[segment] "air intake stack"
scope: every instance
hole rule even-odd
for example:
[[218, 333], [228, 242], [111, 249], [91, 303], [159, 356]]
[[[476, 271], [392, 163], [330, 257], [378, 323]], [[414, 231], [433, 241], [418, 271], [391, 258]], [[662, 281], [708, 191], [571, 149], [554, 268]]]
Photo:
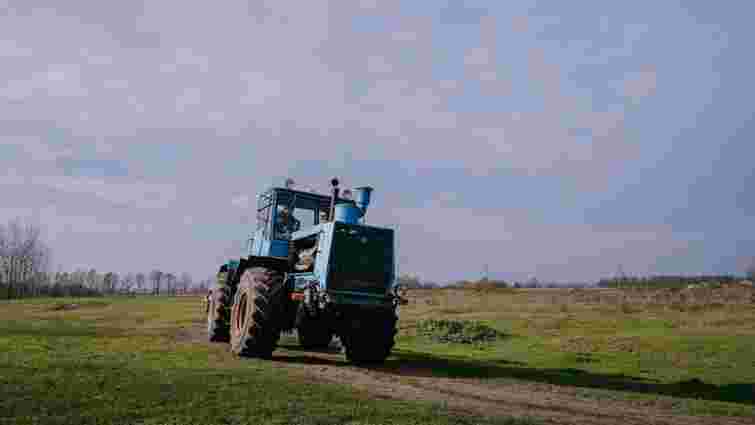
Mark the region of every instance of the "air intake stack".
[[371, 193], [373, 189], [365, 186], [354, 189], [351, 191], [355, 199], [349, 200], [338, 198], [335, 192], [331, 202], [335, 202], [334, 209], [334, 220], [352, 224], [359, 224], [360, 219], [363, 219], [369, 206]]
[[365, 216], [371, 199], [371, 195], [373, 188], [368, 186], [364, 186], [353, 189], [353, 191], [357, 207], [360, 208], [362, 220]]

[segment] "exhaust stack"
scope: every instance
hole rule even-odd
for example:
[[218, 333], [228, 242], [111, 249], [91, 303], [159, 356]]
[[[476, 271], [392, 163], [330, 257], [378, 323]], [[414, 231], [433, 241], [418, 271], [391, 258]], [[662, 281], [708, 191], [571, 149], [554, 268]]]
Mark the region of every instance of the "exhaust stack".
[[339, 183], [338, 179], [334, 177], [331, 181], [332, 191], [331, 202], [329, 212], [329, 221], [333, 221], [335, 217], [335, 207], [336, 201], [338, 197], [339, 191], [338, 185]]

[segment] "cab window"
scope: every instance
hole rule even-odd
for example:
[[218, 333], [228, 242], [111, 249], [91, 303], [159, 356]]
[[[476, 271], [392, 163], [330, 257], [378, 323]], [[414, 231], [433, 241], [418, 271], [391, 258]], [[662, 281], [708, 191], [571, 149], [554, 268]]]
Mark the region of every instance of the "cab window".
[[315, 223], [315, 210], [306, 208], [295, 208], [293, 216], [300, 222], [302, 227], [312, 227]]
[[269, 225], [268, 227], [270, 217], [270, 213], [271, 207], [267, 206], [258, 210], [256, 218], [257, 230], [262, 230], [262, 234], [263, 238], [267, 238], [269, 235]]

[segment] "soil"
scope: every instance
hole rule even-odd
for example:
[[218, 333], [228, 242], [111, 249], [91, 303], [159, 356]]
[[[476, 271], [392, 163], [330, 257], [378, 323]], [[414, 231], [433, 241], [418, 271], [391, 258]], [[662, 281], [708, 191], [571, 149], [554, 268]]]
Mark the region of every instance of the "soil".
[[58, 304], [50, 308], [51, 311], [65, 311], [78, 309], [80, 307], [79, 304]]
[[[721, 416], [694, 416], [678, 414], [673, 410], [678, 400], [664, 397], [652, 400], [622, 400], [607, 396], [585, 396], [589, 391], [575, 387], [510, 380], [488, 380], [481, 378], [451, 378], [435, 376], [432, 369], [438, 365], [418, 360], [404, 360], [373, 368], [356, 367], [348, 363], [337, 344], [321, 351], [303, 350], [297, 346], [295, 337], [284, 336], [271, 361], [293, 373], [317, 381], [347, 385], [378, 398], [427, 401], [437, 403], [456, 413], [489, 416], [531, 417], [547, 424], [602, 424], [641, 425], [654, 424], [675, 425], [730, 424], [753, 425], [753, 418]], [[182, 341], [207, 344], [204, 322], [199, 322], [190, 329], [184, 329], [176, 337]], [[214, 344], [221, 352], [227, 344]], [[233, 358], [228, 351], [229, 362]]]

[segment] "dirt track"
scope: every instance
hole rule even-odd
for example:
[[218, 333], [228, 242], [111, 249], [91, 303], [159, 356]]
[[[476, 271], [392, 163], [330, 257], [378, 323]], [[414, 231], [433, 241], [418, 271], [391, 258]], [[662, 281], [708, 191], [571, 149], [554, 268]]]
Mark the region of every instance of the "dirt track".
[[[434, 364], [416, 360], [388, 361], [384, 366], [373, 368], [359, 368], [348, 364], [337, 348], [315, 352], [299, 350], [294, 339], [289, 336], [282, 339], [280, 348], [274, 353], [272, 361], [294, 373], [319, 381], [346, 384], [377, 397], [410, 400], [423, 400], [443, 404], [453, 411], [488, 416], [509, 416], [537, 418], [544, 423], [561, 424], [685, 424], [732, 424], [753, 425], [753, 418], [688, 416], [675, 414], [667, 401], [629, 401], [604, 398], [584, 398], [578, 388], [539, 383], [508, 382], [501, 384], [486, 382], [482, 379], [437, 377], [433, 373]], [[181, 339], [206, 344], [204, 323], [198, 323], [190, 331], [182, 333]], [[218, 344], [218, 349], [223, 350], [226, 346]]]

